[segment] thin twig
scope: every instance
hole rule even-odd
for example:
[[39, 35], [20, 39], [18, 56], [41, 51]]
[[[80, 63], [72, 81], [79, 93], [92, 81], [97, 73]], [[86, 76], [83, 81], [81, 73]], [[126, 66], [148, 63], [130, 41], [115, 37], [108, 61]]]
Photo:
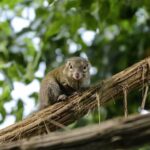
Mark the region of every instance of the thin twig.
[[46, 121], [48, 121], [48, 122], [60, 128], [65, 130], [69, 130], [69, 128], [68, 128], [64, 125], [60, 123], [57, 121], [51, 119]]
[[126, 119], [128, 115], [128, 110], [127, 97], [127, 89], [126, 85], [124, 86], [123, 86], [124, 100], [124, 115]]
[[141, 108], [142, 109], [146, 108], [145, 107], [146, 100], [148, 92], [149, 87], [148, 84], [146, 84], [145, 91], [142, 101]]
[[47, 134], [51, 133], [50, 132], [50, 131], [47, 126], [45, 122], [46, 121], [42, 121], [44, 122], [45, 129], [46, 127]]
[[101, 116], [100, 113], [101, 115], [100, 108], [100, 94], [99, 96], [98, 92], [96, 92], [96, 96], [97, 104], [98, 111], [99, 123], [99, 125], [101, 120]]

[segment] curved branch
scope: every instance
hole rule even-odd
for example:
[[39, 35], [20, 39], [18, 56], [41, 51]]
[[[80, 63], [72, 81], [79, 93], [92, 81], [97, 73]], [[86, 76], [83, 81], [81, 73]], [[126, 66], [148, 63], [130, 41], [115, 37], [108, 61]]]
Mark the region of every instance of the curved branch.
[[63, 102], [57, 103], [36, 113], [32, 116], [25, 119], [19, 122], [4, 129], [0, 130], [0, 143], [12, 141], [24, 138], [32, 137], [33, 136], [51, 132], [59, 128], [66, 127], [64, 126], [68, 125], [73, 122], [87, 113], [89, 109], [93, 109], [97, 107], [97, 104], [96, 95], [98, 95], [100, 100], [100, 105], [102, 106], [103, 105], [114, 98], [119, 98], [117, 97], [123, 96], [124, 90], [123, 91], [124, 88], [128, 90], [128, 93], [136, 88], [139, 88], [149, 81], [150, 77], [149, 71], [150, 69], [150, 57], [146, 59], [145, 59], [138, 63], [113, 76], [109, 79], [103, 81], [87, 90], [82, 93], [71, 96], [67, 100]]
[[31, 140], [24, 139], [20, 141], [16, 141], [6, 144], [4, 144], [0, 145], [1, 149], [6, 150], [15, 150], [13, 149], [22, 150], [27, 150], [31, 149], [38, 150], [42, 150], [42, 149], [46, 150], [50, 149], [51, 150], [83, 150], [87, 149], [88, 150], [93, 149], [91, 150], [108, 149], [106, 150], [113, 149], [127, 149], [140, 146], [144, 144], [144, 145], [150, 143], [149, 137], [150, 135], [150, 114], [146, 114], [148, 115], [137, 115], [131, 116], [127, 119], [119, 118], [107, 121], [104, 122], [99, 125], [87, 126], [87, 127], [75, 129], [71, 131], [66, 132], [55, 132], [47, 135], [41, 136], [37, 136], [30, 139]]

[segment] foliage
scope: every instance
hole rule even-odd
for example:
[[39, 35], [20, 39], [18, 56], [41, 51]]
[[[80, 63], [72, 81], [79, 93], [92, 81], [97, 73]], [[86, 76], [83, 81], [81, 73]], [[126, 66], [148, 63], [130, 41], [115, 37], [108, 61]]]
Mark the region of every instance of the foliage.
[[[21, 82], [27, 85], [35, 79], [41, 81], [41, 77], [35, 75], [42, 61], [46, 63], [46, 72], [60, 65], [65, 58], [73, 56], [87, 56], [91, 62], [94, 72], [93, 70], [92, 82], [95, 83], [99, 80], [106, 78], [124, 69], [134, 63], [150, 55], [150, 47], [149, 43], [150, 39], [150, 0], [144, 0], [133, 1], [129, 0], [125, 1], [113, 0], [41, 0], [36, 1], [24, 0], [15, 0], [11, 1], [3, 0], [0, 3], [0, 32], [0, 74], [3, 78], [0, 82], [0, 102], [1, 124], [5, 119], [8, 114], [16, 115], [16, 120], [22, 119], [24, 108], [24, 104], [22, 99], [18, 99], [15, 108], [8, 113], [4, 104], [10, 101], [13, 101], [11, 91], [13, 90], [15, 81]], [[123, 103], [118, 101], [116, 104], [110, 103], [102, 112], [102, 120], [104, 119], [123, 114]], [[142, 97], [137, 91], [130, 96], [129, 107], [130, 112], [134, 112], [138, 110]], [[95, 113], [87, 119], [85, 116], [85, 123], [98, 122], [98, 118], [97, 113]], [[14, 26], [16, 19], [24, 19], [24, 23], [19, 25], [25, 27], [20, 29], [18, 23], [18, 27]], [[37, 93], [32, 92], [31, 96], [37, 103]]]

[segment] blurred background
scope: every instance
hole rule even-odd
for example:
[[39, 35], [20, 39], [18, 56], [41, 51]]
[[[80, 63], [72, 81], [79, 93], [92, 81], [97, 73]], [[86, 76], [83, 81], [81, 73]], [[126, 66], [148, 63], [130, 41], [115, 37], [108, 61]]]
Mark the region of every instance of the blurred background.
[[[0, 3], [0, 128], [3, 128], [27, 116], [38, 108], [38, 93], [41, 80], [47, 72], [62, 64], [65, 59], [72, 56], [81, 56], [89, 59], [92, 65], [91, 71], [92, 79], [92, 84], [94, 84], [101, 80], [108, 78], [150, 55], [150, 0], [128, 0], [124, 1], [114, 0], [10, 0], [1, 0]], [[100, 108], [101, 112], [100, 115], [101, 121], [119, 116], [123, 116], [123, 100], [120, 99], [114, 103], [113, 101]], [[142, 90], [138, 90], [128, 94], [128, 104], [129, 114], [138, 113], [142, 98]], [[97, 110], [96, 110], [89, 113], [71, 126], [76, 127], [99, 122]], [[146, 105], [146, 109], [149, 109], [150, 103], [148, 95]]]

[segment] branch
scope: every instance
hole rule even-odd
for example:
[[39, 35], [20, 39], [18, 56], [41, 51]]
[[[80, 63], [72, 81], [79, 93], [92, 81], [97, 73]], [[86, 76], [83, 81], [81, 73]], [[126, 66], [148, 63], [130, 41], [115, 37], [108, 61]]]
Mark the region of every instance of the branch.
[[33, 137], [31, 136], [40, 135], [46, 133], [46, 134], [59, 128], [65, 128], [66, 125], [68, 125], [73, 122], [87, 113], [89, 109], [93, 109], [97, 107], [97, 102], [96, 97], [98, 97], [101, 106], [113, 99], [124, 95], [124, 91], [128, 91], [128, 93], [134, 89], [143, 87], [145, 83], [148, 83], [150, 76], [149, 72], [150, 68], [150, 57], [146, 59], [145, 59], [138, 63], [115, 75], [111, 78], [103, 81], [87, 90], [82, 93], [71, 96], [66, 101], [57, 103], [42, 110], [36, 113], [32, 116], [25, 119], [19, 122], [4, 129], [0, 130], [0, 143], [8, 142], [24, 138]]
[[107, 121], [104, 122], [99, 125], [87, 126], [87, 127], [75, 129], [71, 131], [66, 132], [55, 132], [47, 135], [34, 137], [29, 140], [25, 139], [22, 140], [0, 145], [1, 149], [6, 150], [15, 150], [13, 149], [22, 150], [30, 150], [28, 149], [37, 150], [43, 150], [41, 149], [48, 150], [48, 149], [55, 150], [66, 150], [64, 149], [71, 150], [81, 150], [90, 149], [94, 150], [103, 149], [124, 149], [136, 147], [150, 143], [149, 136], [150, 138], [150, 114], [146, 114], [148, 115], [137, 115], [131, 116], [127, 119], [119, 118]]

